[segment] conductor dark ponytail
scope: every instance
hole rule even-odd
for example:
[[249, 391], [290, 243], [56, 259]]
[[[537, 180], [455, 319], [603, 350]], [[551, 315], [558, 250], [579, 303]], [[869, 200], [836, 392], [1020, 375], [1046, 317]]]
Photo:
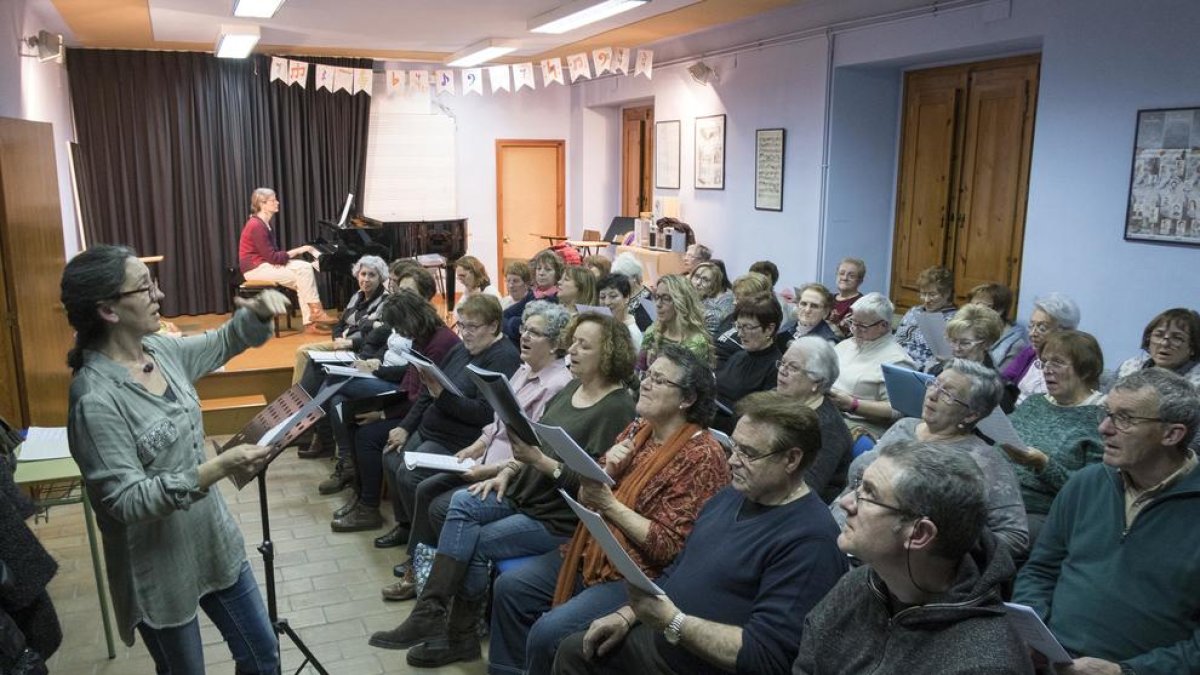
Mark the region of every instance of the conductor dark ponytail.
[[75, 346], [67, 353], [67, 364], [74, 374], [83, 366], [83, 350], [94, 346], [104, 336], [105, 326], [97, 310], [100, 302], [118, 297], [125, 282], [127, 260], [137, 254], [127, 246], [99, 245], [78, 254], [69, 261], [64, 270], [61, 282], [61, 301], [65, 307], [69, 323], [75, 330]]

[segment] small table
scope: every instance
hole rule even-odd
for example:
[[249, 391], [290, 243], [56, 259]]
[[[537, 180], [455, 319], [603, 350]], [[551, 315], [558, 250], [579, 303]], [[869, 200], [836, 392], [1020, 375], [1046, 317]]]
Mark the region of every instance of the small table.
[[566, 241], [569, 237], [560, 235], [553, 235], [534, 233], [529, 233], [533, 236], [539, 237], [546, 240], [551, 247], [560, 242]]
[[19, 462], [13, 476], [17, 485], [32, 485], [54, 482], [73, 482], [78, 484], [79, 490], [75, 492], [73, 484], [63, 495], [36, 500], [35, 505], [45, 507], [82, 503], [84, 512], [85, 528], [89, 544], [109, 659], [116, 659], [116, 653], [111, 624], [107, 583], [102, 570], [102, 562], [95, 531], [93, 512], [85, 491], [78, 466], [73, 459], [69, 458]]

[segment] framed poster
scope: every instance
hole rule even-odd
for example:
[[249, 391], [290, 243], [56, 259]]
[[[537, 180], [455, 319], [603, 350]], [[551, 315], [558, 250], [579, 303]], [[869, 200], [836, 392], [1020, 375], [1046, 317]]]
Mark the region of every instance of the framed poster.
[[655, 122], [655, 187], [663, 189], [680, 189], [680, 150], [681, 122], [677, 120]]
[[1200, 246], [1200, 108], [1142, 110], [1138, 111], [1124, 239]]
[[695, 164], [694, 187], [698, 189], [724, 190], [725, 186], [725, 141], [726, 115], [720, 114], [695, 118]]
[[782, 211], [785, 137], [785, 128], [756, 129], [755, 144], [755, 209], [759, 210]]

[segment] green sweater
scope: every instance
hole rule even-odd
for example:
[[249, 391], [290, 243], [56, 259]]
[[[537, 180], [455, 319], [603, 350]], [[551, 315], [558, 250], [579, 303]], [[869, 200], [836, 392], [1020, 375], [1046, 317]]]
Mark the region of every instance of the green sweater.
[[1069, 407], [1055, 405], [1044, 395], [1029, 396], [1011, 414], [1011, 422], [1023, 441], [1046, 454], [1048, 459], [1046, 467], [1040, 472], [1022, 465], [1014, 465], [1027, 513], [1044, 514], [1049, 512], [1051, 503], [1070, 477], [1084, 466], [1100, 462], [1103, 457], [1103, 444], [1098, 430], [1099, 408], [1095, 405], [1084, 405]]
[[1013, 601], [1033, 607], [1069, 653], [1118, 662], [1139, 675], [1174, 675], [1200, 672], [1200, 528], [1195, 517], [1200, 511], [1200, 469], [1190, 472], [1145, 505], [1129, 528], [1125, 528], [1124, 486], [1117, 471], [1104, 465], [1091, 465], [1079, 471], [1062, 489], [1053, 505], [1030, 558], [1017, 577]]
[[[590, 455], [597, 458], [607, 452], [620, 432], [635, 418], [634, 401], [630, 392], [623, 387], [616, 389], [588, 408], [577, 408], [570, 401], [580, 385], [579, 380], [573, 380], [549, 401], [539, 422], [546, 425], [562, 427], [573, 440]], [[518, 511], [543, 523], [553, 534], [570, 537], [576, 527], [577, 518], [556, 490], [561, 487], [573, 494], [578, 490], [578, 478], [566, 468], [558, 482], [529, 465], [524, 465], [513, 479], [506, 494]], [[552, 448], [544, 446], [540, 449], [551, 459], [559, 459]]]

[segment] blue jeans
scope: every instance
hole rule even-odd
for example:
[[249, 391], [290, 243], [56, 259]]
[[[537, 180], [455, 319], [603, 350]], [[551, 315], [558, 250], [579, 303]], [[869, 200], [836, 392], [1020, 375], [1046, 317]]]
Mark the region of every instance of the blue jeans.
[[563, 560], [560, 552], [556, 549], [498, 577], [493, 588], [493, 604], [489, 645], [488, 672], [492, 675], [550, 675], [560, 642], [575, 632], [586, 631], [591, 622], [614, 611], [629, 602], [624, 582], [606, 582], [582, 589], [582, 576], [576, 575], [575, 595], [568, 601], [552, 609], [551, 604]]
[[460, 594], [468, 598], [479, 598], [486, 592], [489, 578], [488, 561], [540, 554], [553, 550], [567, 541], [567, 537], [553, 534], [539, 521], [517, 512], [510, 500], [498, 501], [493, 492], [485, 501], [466, 490], [454, 494], [438, 543], [438, 553], [469, 564]]
[[[279, 645], [248, 561], [243, 563], [238, 579], [231, 587], [210, 593], [200, 598], [200, 607], [218, 628], [230, 649], [239, 673], [277, 673], [279, 669]], [[177, 627], [156, 629], [139, 622], [137, 627], [155, 663], [157, 673], [175, 675], [205, 675], [203, 647], [197, 617], [188, 623]]]

